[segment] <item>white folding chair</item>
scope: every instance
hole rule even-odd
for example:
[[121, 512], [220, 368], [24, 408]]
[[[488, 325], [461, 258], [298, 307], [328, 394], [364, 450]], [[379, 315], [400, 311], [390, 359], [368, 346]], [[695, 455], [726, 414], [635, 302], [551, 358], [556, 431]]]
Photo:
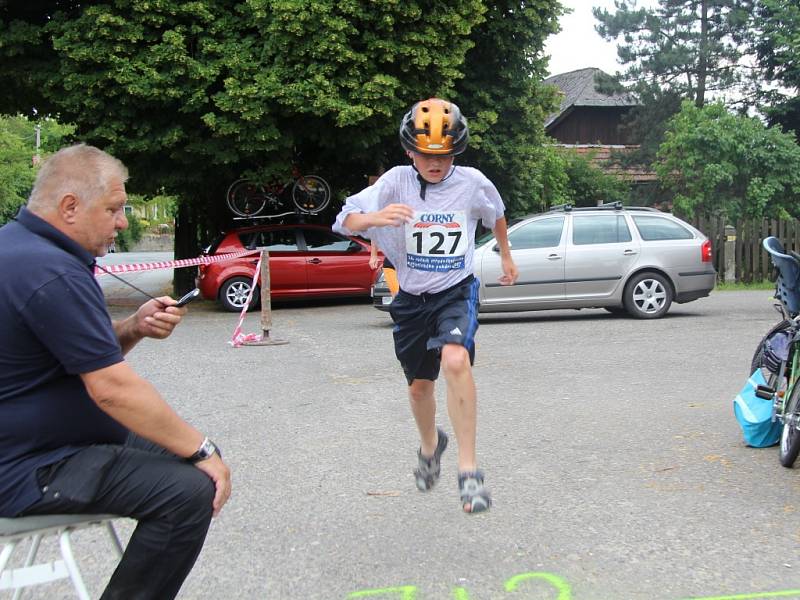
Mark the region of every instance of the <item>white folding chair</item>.
[[[123, 556], [123, 548], [113, 526], [114, 515], [75, 515], [47, 515], [12, 518], [0, 518], [0, 544], [4, 544], [0, 557], [0, 590], [15, 590], [12, 600], [18, 600], [24, 588], [65, 578], [70, 578], [80, 600], [91, 600], [73, 553], [70, 537], [71, 533], [77, 530], [95, 526], [104, 526], [110, 535], [114, 549], [119, 557]], [[41, 540], [45, 535], [58, 535], [62, 559], [34, 564]], [[27, 539], [31, 541], [24, 567], [7, 568], [12, 554], [17, 546]]]

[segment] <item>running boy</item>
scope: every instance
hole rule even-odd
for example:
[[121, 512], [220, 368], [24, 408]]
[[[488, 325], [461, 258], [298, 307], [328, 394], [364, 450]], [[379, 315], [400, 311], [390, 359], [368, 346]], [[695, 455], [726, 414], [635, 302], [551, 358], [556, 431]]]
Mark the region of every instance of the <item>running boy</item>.
[[410, 403], [421, 441], [415, 473], [417, 487], [422, 491], [430, 490], [440, 476], [440, 460], [449, 440], [445, 432], [436, 426], [434, 383], [441, 367], [446, 381], [448, 411], [458, 444], [458, 482], [463, 511], [470, 513], [488, 510], [492, 501], [476, 462], [476, 392], [471, 368], [474, 361], [474, 336], [478, 326], [478, 282], [473, 275], [474, 232], [479, 219], [494, 231], [500, 252], [503, 273], [500, 284], [513, 285], [518, 274], [509, 249], [503, 203], [494, 185], [477, 169], [453, 166], [454, 157], [467, 149], [469, 126], [456, 105], [435, 97], [415, 104], [400, 123], [400, 141], [414, 165], [396, 167], [383, 174], [375, 184], [348, 198], [333, 228], [346, 235], [365, 231], [396, 267], [401, 289], [391, 304], [390, 313], [395, 323], [394, 334], [395, 351], [408, 382]]

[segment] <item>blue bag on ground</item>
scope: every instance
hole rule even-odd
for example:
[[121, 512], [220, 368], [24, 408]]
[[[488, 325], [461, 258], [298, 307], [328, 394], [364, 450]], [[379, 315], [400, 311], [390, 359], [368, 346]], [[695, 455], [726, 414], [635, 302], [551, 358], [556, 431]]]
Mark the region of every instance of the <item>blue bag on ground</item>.
[[742, 430], [744, 440], [747, 445], [753, 447], [768, 447], [778, 443], [781, 435], [782, 425], [779, 421], [772, 421], [772, 412], [773, 404], [772, 400], [767, 400], [757, 397], [755, 393], [757, 385], [767, 385], [760, 368], [752, 374], [743, 388], [734, 400], [734, 412], [737, 420]]

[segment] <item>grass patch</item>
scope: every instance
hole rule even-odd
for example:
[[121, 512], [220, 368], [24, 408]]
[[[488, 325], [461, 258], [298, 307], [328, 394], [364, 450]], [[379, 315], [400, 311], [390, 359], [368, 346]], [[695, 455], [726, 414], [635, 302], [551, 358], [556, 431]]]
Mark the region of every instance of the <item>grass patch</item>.
[[764, 281], [747, 283], [735, 282], [736, 283], [728, 282], [718, 282], [714, 289], [724, 291], [760, 290], [767, 290], [771, 291], [775, 289], [775, 283], [765, 279]]

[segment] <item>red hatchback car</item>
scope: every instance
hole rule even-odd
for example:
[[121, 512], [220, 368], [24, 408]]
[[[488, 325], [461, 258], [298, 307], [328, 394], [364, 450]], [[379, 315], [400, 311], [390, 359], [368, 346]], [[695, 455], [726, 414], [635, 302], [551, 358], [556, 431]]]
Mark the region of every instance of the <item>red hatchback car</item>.
[[[269, 251], [269, 265], [271, 298], [278, 300], [368, 295], [380, 269], [369, 268], [370, 244], [361, 238], [342, 236], [333, 232], [329, 227], [309, 224], [276, 224], [254, 226], [233, 230], [221, 236], [204, 251], [204, 255], [215, 255], [240, 251], [248, 249]], [[245, 304], [255, 272], [258, 256], [254, 255], [200, 266], [197, 285], [205, 299], [217, 300], [227, 311], [240, 311]], [[260, 290], [256, 288], [250, 308], [258, 306], [260, 299]]]

